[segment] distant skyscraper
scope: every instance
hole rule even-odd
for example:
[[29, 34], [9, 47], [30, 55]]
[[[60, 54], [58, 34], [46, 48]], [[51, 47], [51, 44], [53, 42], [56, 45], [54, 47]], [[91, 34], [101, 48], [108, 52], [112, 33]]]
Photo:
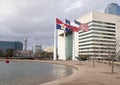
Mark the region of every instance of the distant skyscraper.
[[120, 16], [120, 6], [119, 5], [115, 3], [113, 3], [109, 4], [105, 9], [104, 12], [109, 14], [118, 15]]
[[23, 50], [23, 43], [19, 41], [0, 41], [0, 50], [6, 51], [4, 50], [8, 49], [21, 50]]
[[27, 49], [27, 38], [24, 39], [24, 45], [23, 43], [24, 47], [24, 51], [28, 50]]

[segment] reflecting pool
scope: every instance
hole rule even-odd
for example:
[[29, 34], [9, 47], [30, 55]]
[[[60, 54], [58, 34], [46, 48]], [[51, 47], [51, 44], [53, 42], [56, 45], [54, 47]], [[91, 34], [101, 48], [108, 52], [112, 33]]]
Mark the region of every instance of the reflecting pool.
[[74, 70], [75, 72], [75, 68], [70, 68], [72, 67], [62, 65], [50, 64], [46, 63], [32, 62], [11, 62], [8, 64], [4, 63], [6, 62], [0, 61], [0, 85], [37, 85], [42, 83], [47, 82], [58, 79], [64, 77], [71, 75], [73, 72]]

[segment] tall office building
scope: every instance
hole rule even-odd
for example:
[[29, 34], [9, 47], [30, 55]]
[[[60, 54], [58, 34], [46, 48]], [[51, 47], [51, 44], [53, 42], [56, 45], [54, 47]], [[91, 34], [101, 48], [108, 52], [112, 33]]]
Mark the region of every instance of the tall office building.
[[115, 44], [116, 28], [116, 24], [117, 16], [115, 16], [107, 14], [96, 12], [92, 12], [94, 13], [91, 13], [77, 20], [80, 21], [82, 23], [88, 23], [89, 27], [89, 31], [88, 32], [80, 31], [78, 35], [79, 36], [78, 40], [79, 38], [79, 44], [78, 46], [79, 50], [79, 54], [77, 55], [81, 56], [98, 57], [109, 57], [111, 55], [115, 54]]
[[[108, 14], [97, 12], [92, 12], [76, 20], [82, 23], [87, 23], [89, 27], [89, 30], [86, 32], [82, 31], [82, 30], [77, 33], [74, 33], [74, 37], [72, 37], [72, 40], [75, 42], [70, 45], [72, 46], [73, 44], [74, 50], [72, 51], [72, 55], [76, 55], [75, 56], [72, 56], [72, 61], [73, 59], [74, 61], [76, 56], [81, 56], [86, 57], [86, 56], [91, 57], [101, 57], [105, 58], [111, 56], [113, 56], [115, 53], [115, 49], [118, 50], [115, 45], [117, 40], [119, 40], [120, 36], [120, 16], [119, 16]], [[67, 58], [66, 49], [68, 49], [68, 47], [66, 45], [67, 36], [65, 37], [63, 36], [64, 32], [60, 30], [60, 32], [58, 29], [58, 51], [59, 59], [66, 60]]]
[[23, 43], [18, 41], [0, 41], [0, 50], [6, 51], [4, 50], [8, 49], [21, 50], [23, 50]]
[[23, 50], [26, 51], [27, 49], [27, 38], [24, 39]]
[[108, 5], [105, 9], [105, 13], [116, 15], [119, 15], [120, 17], [120, 6], [119, 5], [115, 3], [112, 3]]

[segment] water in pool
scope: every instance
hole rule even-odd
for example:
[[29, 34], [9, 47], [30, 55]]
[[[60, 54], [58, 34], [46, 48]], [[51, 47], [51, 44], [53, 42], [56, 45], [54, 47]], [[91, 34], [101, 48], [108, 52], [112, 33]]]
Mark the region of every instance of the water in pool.
[[7, 64], [4, 62], [0, 61], [0, 85], [36, 85], [50, 81], [55, 80], [60, 78], [65, 77], [72, 74], [75, 69], [68, 66], [61, 65], [51, 64], [45, 63], [29, 62], [11, 62], [8, 64]]

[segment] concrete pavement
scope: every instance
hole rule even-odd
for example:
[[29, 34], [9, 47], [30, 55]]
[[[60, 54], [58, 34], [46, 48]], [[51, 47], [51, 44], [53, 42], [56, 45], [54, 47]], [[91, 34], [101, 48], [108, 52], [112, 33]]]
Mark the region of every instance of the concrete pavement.
[[68, 77], [63, 78], [53, 81], [42, 84], [39, 85], [120, 85], [120, 67], [116, 67], [114, 68], [114, 72], [112, 75], [111, 72], [111, 66], [110, 66], [107, 64], [99, 63], [95, 62], [95, 67], [93, 67], [93, 63], [94, 62], [90, 61], [81, 62], [81, 66], [79, 63], [80, 62], [73, 61], [75, 62], [71, 61], [40, 61], [42, 62], [55, 63], [59, 64], [63, 64], [73, 66], [77, 68], [78, 70], [74, 73]]

